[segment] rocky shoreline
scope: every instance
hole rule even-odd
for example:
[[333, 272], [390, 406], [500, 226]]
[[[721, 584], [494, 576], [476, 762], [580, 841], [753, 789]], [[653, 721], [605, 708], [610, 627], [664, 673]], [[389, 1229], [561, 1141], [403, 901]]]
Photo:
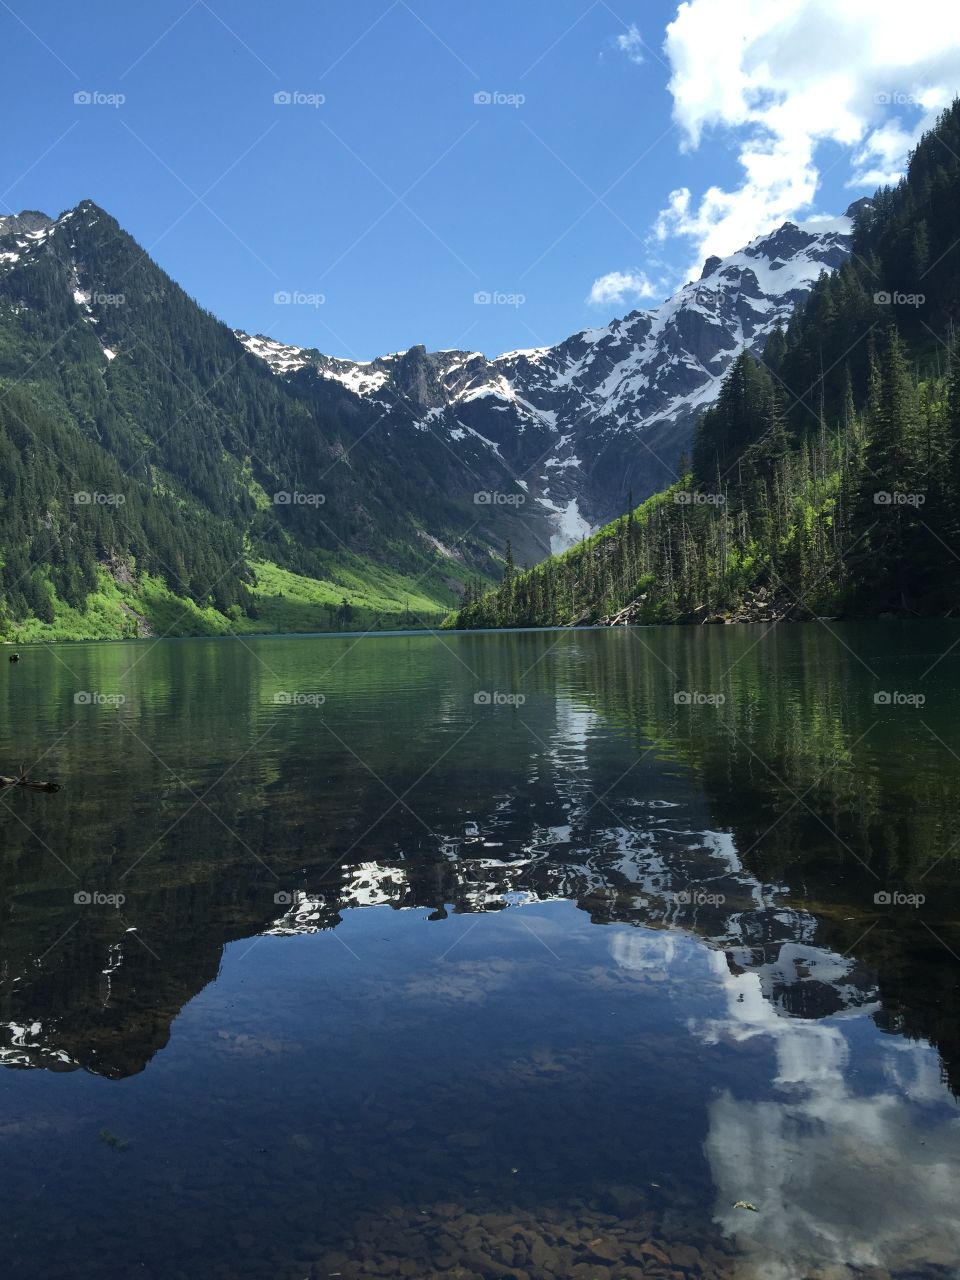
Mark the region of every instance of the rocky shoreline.
[[640, 1192], [630, 1188], [612, 1188], [611, 1195], [625, 1207], [617, 1214], [612, 1199], [604, 1211], [580, 1201], [534, 1217], [522, 1208], [479, 1213], [457, 1203], [437, 1203], [421, 1209], [411, 1221], [409, 1210], [396, 1207], [358, 1226], [351, 1248], [329, 1253], [312, 1267], [311, 1280], [337, 1276], [342, 1280], [533, 1280], [693, 1280], [732, 1280], [734, 1259], [715, 1245], [671, 1244], [663, 1236], [663, 1225]]
[[[729, 625], [733, 624], [794, 622], [815, 620], [815, 615], [788, 593], [759, 588], [746, 593], [737, 605], [727, 610], [716, 610], [703, 607], [676, 620], [678, 625]], [[644, 617], [646, 595], [635, 600], [618, 612], [598, 619], [595, 625], [612, 627], [650, 625]]]
[[[746, 1251], [716, 1231], [709, 1240], [675, 1212], [654, 1210], [647, 1195], [635, 1187], [610, 1187], [600, 1203], [575, 1200], [553, 1211], [538, 1210], [536, 1217], [520, 1207], [493, 1212], [473, 1211], [458, 1203], [436, 1203], [419, 1210], [395, 1206], [356, 1225], [352, 1238], [312, 1263], [308, 1280], [477, 1280], [761, 1280], [770, 1273], [764, 1252], [745, 1239]], [[884, 1267], [830, 1263], [804, 1268], [802, 1280], [891, 1280], [892, 1273]]]

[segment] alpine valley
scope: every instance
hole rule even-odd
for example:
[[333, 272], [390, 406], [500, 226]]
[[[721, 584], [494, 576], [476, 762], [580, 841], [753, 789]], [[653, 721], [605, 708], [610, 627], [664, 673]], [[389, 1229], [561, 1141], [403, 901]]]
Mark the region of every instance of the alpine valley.
[[359, 363], [228, 328], [185, 294], [104, 209], [87, 200], [55, 218], [31, 211], [0, 219], [0, 530], [5, 551], [0, 576], [0, 627], [7, 638], [30, 640], [435, 624], [469, 593], [498, 579], [513, 556], [530, 565], [573, 545], [612, 518], [675, 480], [680, 459], [690, 448], [698, 412], [717, 398], [725, 375], [743, 350], [759, 354], [823, 274], [837, 269], [849, 256], [856, 206], [841, 219], [806, 225], [787, 223], [725, 259], [708, 259], [700, 276], [662, 305], [574, 335], [555, 346], [511, 352], [492, 360], [477, 352], [410, 350]]
[[[916, 146], [905, 179], [856, 208], [852, 252], [835, 273], [822, 275], [784, 330], [772, 329], [759, 362], [743, 341], [721, 390], [696, 421], [690, 467], [637, 509], [632, 508], [571, 550], [518, 575], [510, 563], [498, 590], [485, 594], [476, 583], [456, 621], [465, 626], [548, 625], [579, 623], [740, 622], [836, 617], [951, 616], [960, 602], [960, 359], [955, 336], [960, 280], [960, 104], [955, 102]], [[773, 239], [799, 245], [803, 232], [788, 226]], [[727, 278], [731, 265], [705, 273]]]
[[491, 360], [478, 352], [451, 350], [429, 353], [421, 347], [361, 364], [238, 332], [241, 342], [286, 381], [302, 380], [309, 386], [334, 380], [374, 406], [393, 425], [433, 432], [471, 466], [494, 459], [505, 467], [511, 492], [519, 486], [550, 519], [549, 550], [559, 552], [625, 509], [631, 493], [642, 499], [673, 482], [680, 455], [689, 447], [698, 411], [717, 396], [723, 376], [743, 349], [760, 352], [772, 330], [784, 324], [822, 272], [837, 268], [848, 257], [857, 202], [843, 218], [807, 226], [788, 223], [725, 259], [709, 258], [700, 276], [655, 310], [635, 311], [605, 326], [578, 332], [555, 346], [513, 351]]

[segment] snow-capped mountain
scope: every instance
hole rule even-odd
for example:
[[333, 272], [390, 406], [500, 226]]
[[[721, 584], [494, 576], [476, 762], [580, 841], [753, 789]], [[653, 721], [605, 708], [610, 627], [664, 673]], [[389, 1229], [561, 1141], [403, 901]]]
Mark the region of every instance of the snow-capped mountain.
[[[10, 327], [11, 376], [19, 376], [49, 349], [62, 354], [67, 334], [79, 357], [110, 371], [105, 393], [133, 367], [139, 389], [169, 372], [149, 356], [166, 324], [161, 345], [177, 352], [176, 382], [197, 381], [196, 405], [215, 403], [224, 420], [235, 422], [222, 444], [269, 463], [260, 481], [266, 491], [316, 486], [316, 476], [337, 472], [322, 517], [337, 539], [362, 554], [396, 540], [398, 527], [419, 553], [425, 547], [485, 572], [489, 555], [511, 541], [517, 558], [530, 563], [565, 547], [673, 480], [680, 457], [690, 446], [697, 412], [716, 397], [723, 377], [744, 346], [759, 353], [774, 326], [785, 321], [822, 271], [834, 269], [850, 254], [853, 206], [844, 218], [804, 226], [787, 223], [725, 259], [709, 258], [700, 275], [663, 304], [575, 334], [554, 346], [515, 351], [491, 359], [478, 352], [413, 348], [360, 363], [201, 321], [193, 305], [103, 210], [86, 200], [56, 219], [31, 211], [0, 218], [0, 322]], [[239, 376], [260, 387], [317, 438], [296, 447], [290, 432], [246, 442], [245, 413], [229, 395]], [[136, 431], [168, 402], [159, 386], [130, 427]], [[219, 362], [213, 380], [197, 334], [204, 325]], [[313, 475], [298, 472], [316, 444], [325, 460]], [[170, 423], [156, 422], [158, 440], [171, 444]], [[208, 439], [210, 418], [197, 423], [197, 441]], [[237, 338], [253, 359], [238, 363]], [[190, 467], [184, 481], [192, 484], [202, 469]], [[278, 446], [291, 456], [273, 459]], [[384, 485], [384, 474], [403, 481]]]
[[[31, 518], [48, 539], [51, 505], [69, 522], [83, 518], [53, 494], [96, 485], [78, 482], [77, 461], [63, 462], [70, 450], [92, 444], [99, 466], [116, 469], [164, 507], [167, 527], [198, 519], [228, 520], [227, 541], [258, 527], [249, 544], [294, 558], [320, 578], [341, 572], [333, 561], [345, 553], [418, 579], [444, 604], [455, 604], [465, 574], [494, 578], [507, 540], [521, 561], [534, 562], [549, 553], [550, 527], [546, 509], [527, 500], [504, 460], [479, 438], [454, 449], [443, 431], [429, 431], [381, 410], [376, 381], [332, 360], [328, 369], [342, 379], [312, 376], [295, 383], [296, 354], [276, 360], [284, 378], [240, 346], [233, 331], [198, 306], [103, 208], [87, 200], [53, 218], [33, 210], [0, 217], [0, 377], [30, 388], [45, 412], [63, 396], [77, 412], [50, 414], [59, 445], [44, 450], [44, 480]], [[230, 595], [250, 576], [234, 554], [211, 575]], [[112, 547], [122, 559], [130, 554], [132, 499], [115, 522]], [[159, 572], [177, 560], [174, 551], [149, 538]], [[417, 377], [399, 368], [392, 375], [393, 403]], [[182, 538], [201, 562], [209, 537], [194, 530]], [[269, 501], [279, 493], [313, 495], [315, 503]], [[90, 542], [63, 528], [64, 543], [81, 548]], [[407, 597], [398, 590], [390, 600], [399, 614]], [[511, 501], [482, 504], [491, 492]], [[251, 484], [261, 493], [259, 509], [251, 496]], [[67, 388], [83, 383], [79, 399]]]
[[850, 251], [854, 204], [841, 219], [801, 225], [788, 222], [726, 258], [708, 258], [700, 275], [656, 309], [633, 312], [602, 327], [581, 331], [555, 346], [513, 351], [491, 360], [481, 353], [450, 350], [429, 353], [421, 346], [365, 362], [340, 359], [237, 330], [237, 337], [283, 379], [335, 381], [352, 394], [376, 405], [391, 421], [406, 422], [441, 435], [453, 452], [474, 457], [485, 452], [505, 464], [513, 479], [552, 520], [551, 550], [561, 550], [625, 509], [631, 493], [637, 502], [673, 481], [680, 456], [689, 448], [697, 412], [717, 396], [724, 374], [744, 347], [759, 354], [774, 327], [784, 324], [822, 272], [838, 268]]

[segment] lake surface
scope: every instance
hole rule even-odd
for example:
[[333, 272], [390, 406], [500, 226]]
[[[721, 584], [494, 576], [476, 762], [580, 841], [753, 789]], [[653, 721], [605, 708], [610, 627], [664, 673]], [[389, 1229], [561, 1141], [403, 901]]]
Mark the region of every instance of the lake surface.
[[960, 624], [801, 626], [171, 641], [28, 648], [0, 671], [0, 771], [61, 780], [61, 793], [0, 792], [0, 1175], [4, 1278], [380, 1277], [776, 1280], [927, 1279], [960, 1275], [960, 717]]

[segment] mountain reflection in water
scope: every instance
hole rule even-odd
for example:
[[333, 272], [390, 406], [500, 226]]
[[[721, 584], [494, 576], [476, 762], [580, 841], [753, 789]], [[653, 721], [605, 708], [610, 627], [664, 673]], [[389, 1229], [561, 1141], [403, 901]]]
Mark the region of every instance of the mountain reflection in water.
[[[960, 971], [954, 843], [960, 838], [956, 661], [929, 662], [960, 635], [954, 626], [844, 628], [842, 644], [818, 628], [621, 632], [75, 646], [68, 668], [31, 649], [3, 690], [7, 753], [37, 759], [67, 786], [59, 796], [9, 795], [0, 886], [1, 1063], [5, 1121], [0, 1128], [22, 1240], [32, 1219], [30, 1161], [46, 1158], [64, 1235], [52, 1234], [48, 1274], [218, 1274], [247, 1261], [249, 1275], [417, 1275], [443, 1258], [477, 1276], [667, 1266], [686, 1275], [790, 1278], [803, 1275], [948, 1276], [960, 1263], [958, 1131]], [[97, 1269], [97, 1185], [126, 1169], [156, 1198]], [[923, 714], [874, 702], [876, 681], [929, 690]], [[121, 709], [74, 704], [76, 688], [125, 692]], [[723, 692], [719, 706], [677, 703], [677, 688]], [[164, 1222], [204, 1209], [183, 1240], [167, 1238]], [[477, 703], [476, 691], [523, 692], [520, 706]], [[276, 700], [287, 690], [324, 692], [322, 706]], [[15, 1247], [11, 1274], [32, 1274]]]

